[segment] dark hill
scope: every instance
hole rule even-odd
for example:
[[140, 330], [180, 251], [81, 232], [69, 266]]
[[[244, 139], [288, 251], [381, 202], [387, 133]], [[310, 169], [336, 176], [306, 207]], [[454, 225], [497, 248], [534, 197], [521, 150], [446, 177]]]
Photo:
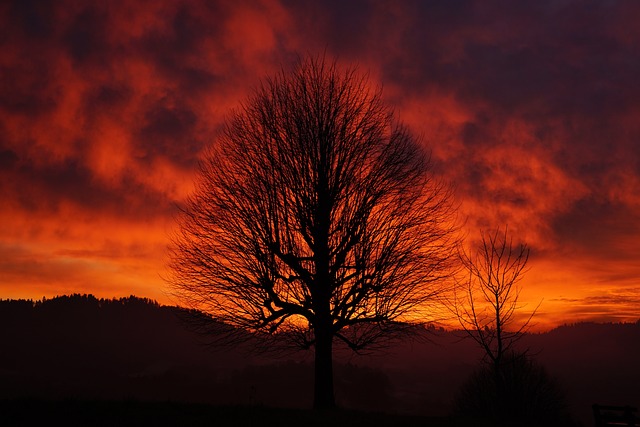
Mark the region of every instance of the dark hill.
[[[170, 399], [207, 399], [199, 388], [210, 389], [210, 382], [222, 371], [241, 367], [243, 362], [233, 355], [223, 352], [210, 353], [198, 344], [198, 337], [186, 330], [177, 319], [181, 310], [174, 307], [163, 307], [152, 301], [133, 297], [112, 300], [98, 299], [90, 295], [70, 295], [37, 302], [27, 301], [0, 301], [0, 339], [3, 344], [0, 350], [0, 397], [28, 396], [41, 397], [59, 397], [78, 396], [94, 398], [127, 397]], [[176, 388], [182, 382], [183, 386]]]
[[595, 403], [613, 405], [630, 405], [640, 407], [640, 321], [633, 323], [581, 323], [562, 326], [543, 334], [531, 334], [524, 339], [522, 344], [528, 346], [537, 359], [558, 379], [565, 390], [573, 411], [588, 425], [593, 424], [590, 407]]
[[[299, 353], [280, 358], [252, 355], [243, 350], [202, 345], [202, 337], [189, 330], [182, 321], [185, 311], [176, 307], [161, 306], [151, 300], [132, 297], [108, 300], [86, 295], [71, 295], [40, 301], [0, 300], [0, 398], [32, 397], [49, 399], [54, 398], [166, 400], [196, 403], [249, 404], [303, 408], [310, 406], [312, 374], [310, 353]], [[336, 396], [342, 407], [413, 414], [444, 415], [448, 413], [455, 392], [477, 365], [481, 354], [472, 341], [461, 339], [458, 333], [433, 329], [422, 332], [420, 338], [369, 356], [336, 355]], [[566, 391], [572, 411], [587, 425], [591, 425], [590, 404], [595, 403], [640, 405], [640, 367], [637, 361], [640, 353], [640, 325], [635, 324], [580, 324], [564, 326], [542, 334], [529, 334], [520, 343], [555, 376]]]
[[[74, 294], [41, 301], [17, 300], [0, 300], [0, 398], [54, 398], [166, 400], [223, 404], [253, 404], [305, 408], [311, 404], [312, 371], [307, 353], [292, 354], [284, 359], [249, 353], [246, 349], [205, 345], [208, 340], [187, 328], [184, 322], [187, 313], [181, 308], [158, 305], [155, 301], [133, 297], [117, 299], [98, 299], [91, 295]], [[346, 363], [335, 367], [343, 381], [338, 381], [338, 392], [342, 403], [350, 407], [385, 408], [391, 399], [389, 380], [379, 371]]]

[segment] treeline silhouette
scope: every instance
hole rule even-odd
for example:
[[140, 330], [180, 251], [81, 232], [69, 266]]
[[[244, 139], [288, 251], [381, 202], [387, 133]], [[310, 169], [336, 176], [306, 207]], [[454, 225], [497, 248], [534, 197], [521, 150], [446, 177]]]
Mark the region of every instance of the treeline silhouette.
[[[207, 354], [200, 350], [194, 336], [184, 330], [176, 319], [180, 309], [175, 307], [164, 307], [148, 299], [132, 297], [117, 299], [98, 299], [91, 295], [73, 295], [40, 300], [0, 301], [0, 321], [3, 326], [1, 331], [0, 366], [3, 379], [0, 385], [0, 397], [28, 396], [33, 397], [60, 397], [119, 398], [128, 396], [146, 398], [188, 398], [198, 396], [189, 392], [190, 387], [181, 387], [187, 394], [173, 395], [170, 387], [159, 384], [157, 379], [173, 377], [171, 383], [179, 383], [179, 378], [188, 376], [186, 371], [196, 366], [203, 378], [212, 376]], [[233, 367], [233, 359], [220, 354], [217, 361]]]
[[[312, 355], [304, 352], [280, 357], [247, 353], [241, 348], [218, 348], [202, 344], [203, 337], [185, 326], [182, 321], [184, 309], [162, 305], [145, 298], [98, 299], [91, 295], [74, 295], [38, 300], [0, 300], [0, 398], [85, 399], [128, 399], [305, 408], [311, 404]], [[422, 339], [403, 343], [380, 354], [366, 356], [336, 355], [336, 400], [345, 408], [429, 415], [448, 415], [457, 391], [476, 369], [481, 352], [470, 340], [461, 341], [459, 333], [432, 328], [423, 332]], [[582, 323], [562, 326], [546, 333], [525, 335], [520, 344], [555, 378], [566, 393], [570, 410], [587, 425], [592, 424], [591, 404], [640, 404], [640, 370], [637, 366], [637, 356], [640, 352], [640, 322], [623, 324]]]
[[[61, 398], [166, 400], [223, 404], [250, 404], [306, 408], [311, 400], [311, 394], [305, 394], [313, 380], [309, 354], [303, 353], [284, 358], [249, 353], [242, 348], [213, 348], [207, 340], [183, 323], [185, 309], [163, 305], [151, 300], [134, 296], [116, 299], [99, 299], [91, 295], [72, 294], [39, 301], [27, 300], [0, 300], [0, 398]], [[344, 363], [337, 367], [341, 402], [351, 407], [372, 407], [390, 399], [389, 381], [382, 373], [371, 368]]]

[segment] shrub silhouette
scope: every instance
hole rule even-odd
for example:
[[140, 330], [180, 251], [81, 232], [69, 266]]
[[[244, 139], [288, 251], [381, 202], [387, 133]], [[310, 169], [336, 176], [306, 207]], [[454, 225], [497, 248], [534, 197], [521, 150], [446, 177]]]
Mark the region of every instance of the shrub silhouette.
[[487, 364], [481, 365], [462, 386], [455, 397], [454, 406], [454, 414], [461, 417], [489, 420], [500, 425], [544, 426], [569, 425], [570, 421], [563, 392], [555, 380], [549, 375], [544, 367], [525, 355], [512, 353], [506, 357], [501, 368], [501, 394], [496, 383], [495, 366]]

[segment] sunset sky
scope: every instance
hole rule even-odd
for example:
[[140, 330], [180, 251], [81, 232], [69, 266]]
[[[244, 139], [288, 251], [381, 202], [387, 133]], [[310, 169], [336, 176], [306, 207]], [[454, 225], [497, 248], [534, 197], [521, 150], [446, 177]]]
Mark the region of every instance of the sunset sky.
[[296, 1], [14, 1], [0, 4], [0, 298], [39, 298], [78, 292], [104, 297], [136, 295], [171, 304], [165, 293], [165, 253], [178, 205], [192, 188], [198, 156], [214, 139], [229, 110], [245, 98], [260, 79], [293, 62], [298, 54], [322, 54], [359, 67], [384, 87], [385, 100], [432, 152], [436, 172], [454, 185], [466, 234], [474, 238], [481, 229], [507, 225], [516, 239], [528, 242], [532, 251], [522, 296], [528, 310], [543, 299], [535, 322], [542, 328], [581, 320], [636, 321], [640, 314], [640, 2], [630, 1]]

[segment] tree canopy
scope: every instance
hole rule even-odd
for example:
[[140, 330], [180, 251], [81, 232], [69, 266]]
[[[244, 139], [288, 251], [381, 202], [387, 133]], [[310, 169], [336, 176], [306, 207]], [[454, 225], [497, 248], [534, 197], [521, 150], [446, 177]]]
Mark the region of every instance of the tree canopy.
[[196, 188], [184, 205], [171, 251], [171, 287], [182, 302], [205, 311], [225, 323], [260, 336], [284, 336], [302, 348], [316, 347], [316, 407], [333, 405], [332, 384], [318, 385], [319, 375], [331, 377], [331, 356], [334, 339], [358, 351], [426, 317], [430, 305], [443, 290], [455, 256], [454, 212], [448, 187], [433, 177], [429, 155], [383, 102], [381, 88], [374, 88], [366, 75], [323, 58], [309, 57], [300, 60], [293, 68], [266, 79], [242, 105], [231, 113], [222, 132], [202, 158]]

